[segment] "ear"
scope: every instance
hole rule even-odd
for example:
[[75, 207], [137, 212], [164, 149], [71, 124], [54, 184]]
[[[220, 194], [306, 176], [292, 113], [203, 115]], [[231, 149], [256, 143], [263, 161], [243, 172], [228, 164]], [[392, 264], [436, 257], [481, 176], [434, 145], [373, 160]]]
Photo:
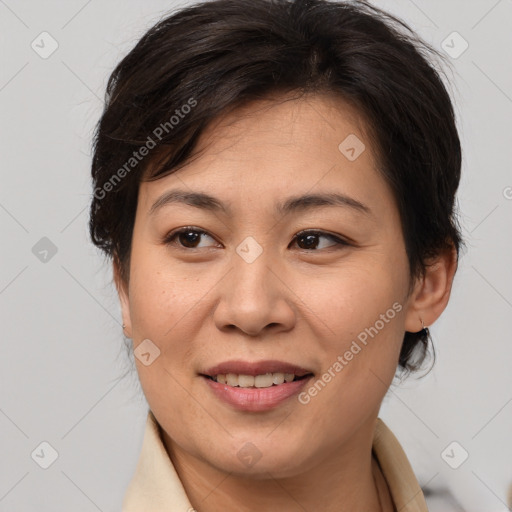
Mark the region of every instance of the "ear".
[[132, 336], [131, 316], [130, 315], [129, 298], [128, 287], [121, 277], [120, 266], [119, 261], [114, 257], [113, 266], [113, 272], [115, 285], [117, 290], [121, 307], [122, 315], [122, 319], [124, 327], [123, 331], [126, 337], [131, 338]]
[[422, 328], [421, 319], [426, 327], [431, 326], [443, 312], [447, 305], [450, 297], [453, 280], [457, 268], [458, 262], [456, 249], [452, 246], [451, 248], [443, 250], [439, 255], [428, 261], [424, 277], [417, 280], [414, 290], [409, 299], [409, 305], [406, 316], [405, 327], [406, 331], [411, 332], [419, 332]]

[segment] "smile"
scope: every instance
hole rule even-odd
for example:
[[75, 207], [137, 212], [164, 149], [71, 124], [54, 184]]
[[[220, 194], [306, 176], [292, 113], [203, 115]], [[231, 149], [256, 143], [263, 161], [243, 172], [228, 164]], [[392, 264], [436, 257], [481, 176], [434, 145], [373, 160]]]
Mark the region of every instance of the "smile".
[[314, 375], [312, 371], [302, 367], [281, 361], [272, 360], [257, 362], [238, 361], [225, 362], [210, 368], [199, 374], [214, 397], [223, 404], [240, 411], [249, 412], [263, 412], [276, 408], [291, 397], [298, 394], [306, 384]]
[[287, 383], [306, 378], [308, 375], [299, 376], [292, 373], [287, 373], [277, 372], [275, 373], [267, 373], [254, 376], [252, 375], [235, 374], [231, 373], [225, 374], [219, 374], [209, 378], [219, 383], [228, 385], [233, 387], [250, 388], [268, 388], [268, 387], [280, 385], [286, 382]]

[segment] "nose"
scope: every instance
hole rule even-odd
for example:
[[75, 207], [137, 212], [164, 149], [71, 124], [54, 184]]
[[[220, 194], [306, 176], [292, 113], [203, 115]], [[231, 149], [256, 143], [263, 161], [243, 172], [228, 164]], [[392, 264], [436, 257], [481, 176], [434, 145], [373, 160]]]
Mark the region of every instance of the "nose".
[[283, 280], [283, 272], [274, 255], [265, 250], [253, 261], [245, 259], [237, 253], [233, 254], [231, 270], [221, 282], [218, 289], [220, 296], [213, 317], [218, 330], [227, 331], [239, 330], [252, 337], [263, 336], [268, 332], [274, 334], [292, 329], [296, 320], [296, 315], [292, 305], [293, 293]]

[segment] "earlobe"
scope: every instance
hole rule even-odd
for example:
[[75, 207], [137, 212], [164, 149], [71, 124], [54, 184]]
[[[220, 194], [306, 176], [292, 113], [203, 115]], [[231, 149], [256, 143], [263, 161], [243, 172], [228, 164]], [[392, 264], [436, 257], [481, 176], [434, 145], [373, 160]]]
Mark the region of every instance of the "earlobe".
[[131, 338], [132, 336], [131, 318], [130, 316], [129, 297], [127, 287], [121, 276], [120, 265], [116, 258], [114, 259], [113, 266], [113, 270], [114, 282], [117, 290], [121, 308], [123, 324], [122, 326], [125, 337]]
[[418, 280], [414, 291], [411, 297], [409, 306], [406, 317], [405, 328], [407, 332], [419, 332], [424, 327], [431, 326], [439, 317], [447, 306], [451, 292], [453, 280], [457, 266], [457, 250], [453, 247], [443, 251], [437, 256], [429, 261], [426, 267], [424, 277]]

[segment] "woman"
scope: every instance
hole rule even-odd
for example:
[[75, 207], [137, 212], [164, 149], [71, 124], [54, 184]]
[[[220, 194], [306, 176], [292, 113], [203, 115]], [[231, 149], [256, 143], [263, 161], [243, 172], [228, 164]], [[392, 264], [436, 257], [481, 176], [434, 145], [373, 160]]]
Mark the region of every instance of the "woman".
[[397, 19], [363, 2], [353, 4], [315, 0], [214, 0], [182, 9], [153, 26], [114, 70], [108, 84], [105, 109], [97, 129], [92, 170], [94, 189], [90, 225], [93, 242], [112, 258], [126, 336], [132, 340], [139, 379], [150, 408], [140, 461], [123, 503], [123, 511], [295, 511], [427, 511], [423, 495], [406, 456], [395, 437], [378, 416], [381, 403], [396, 372], [418, 369], [427, 351], [429, 328], [446, 308], [462, 242], [453, 205], [460, 177], [461, 151], [451, 101], [439, 74], [425, 56], [436, 53]]

